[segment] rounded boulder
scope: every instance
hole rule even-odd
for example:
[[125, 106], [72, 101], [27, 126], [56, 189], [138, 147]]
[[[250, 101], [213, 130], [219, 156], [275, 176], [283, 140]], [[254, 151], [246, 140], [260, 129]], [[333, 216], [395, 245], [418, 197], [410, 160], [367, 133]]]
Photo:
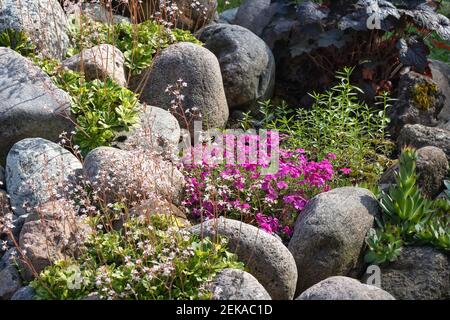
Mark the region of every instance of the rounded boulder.
[[189, 230], [193, 233], [205, 237], [215, 238], [219, 235], [228, 239], [230, 250], [236, 253], [240, 261], [244, 263], [248, 268], [250, 273], [261, 283], [274, 300], [290, 300], [294, 298], [295, 288], [297, 281], [297, 270], [294, 259], [289, 251], [280, 240], [260, 229], [240, 221], [220, 217], [219, 219], [213, 219], [192, 227]]
[[374, 223], [374, 217], [379, 214], [379, 206], [375, 196], [369, 190], [353, 187], [344, 187], [320, 194], [311, 199], [298, 218], [294, 229], [294, 233], [289, 244], [289, 248], [296, 261], [299, 277], [297, 287], [297, 293], [301, 293], [313, 285], [331, 276], [346, 276], [362, 267], [361, 262], [364, 251], [366, 235]]

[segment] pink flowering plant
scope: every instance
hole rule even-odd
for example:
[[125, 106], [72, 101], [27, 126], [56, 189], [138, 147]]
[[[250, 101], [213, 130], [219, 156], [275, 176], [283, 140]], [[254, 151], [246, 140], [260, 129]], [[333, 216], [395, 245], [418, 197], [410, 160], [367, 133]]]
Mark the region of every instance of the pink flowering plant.
[[[270, 233], [274, 233], [287, 240], [291, 237], [296, 219], [311, 197], [319, 193], [329, 190], [336, 175], [332, 162], [335, 158], [334, 154], [330, 154], [320, 161], [312, 161], [308, 159], [303, 149], [290, 150], [278, 149], [279, 141], [278, 134], [273, 131], [268, 131], [266, 140], [257, 134], [246, 134], [242, 135], [224, 134], [213, 144], [198, 144], [190, 150], [183, 158], [183, 169], [187, 180], [185, 206], [191, 217], [198, 220], [210, 219], [219, 216], [241, 220], [259, 227]], [[269, 170], [277, 159], [279, 163], [275, 169]], [[222, 150], [218, 147], [219, 143], [228, 146]], [[343, 174], [348, 173], [348, 169], [344, 169]], [[275, 152], [278, 157], [274, 159]]]

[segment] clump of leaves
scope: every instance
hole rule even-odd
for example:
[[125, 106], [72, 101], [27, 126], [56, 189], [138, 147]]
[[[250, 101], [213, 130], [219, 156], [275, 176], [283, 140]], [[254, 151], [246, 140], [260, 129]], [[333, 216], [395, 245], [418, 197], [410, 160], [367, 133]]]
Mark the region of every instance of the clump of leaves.
[[378, 180], [380, 175], [391, 162], [388, 157], [393, 148], [393, 144], [387, 138], [385, 130], [389, 120], [386, 115], [386, 110], [389, 106], [389, 97], [385, 92], [379, 101], [381, 109], [374, 109], [359, 100], [358, 95], [362, 90], [350, 83], [350, 78], [353, 68], [346, 68], [342, 71], [337, 73], [338, 84], [324, 93], [315, 93], [310, 96], [315, 100], [310, 110], [301, 108], [294, 111], [289, 109], [285, 103], [275, 108], [268, 100], [262, 104], [261, 112], [263, 116], [261, 126], [277, 130], [287, 135], [286, 142], [291, 149], [303, 148], [308, 151], [310, 155], [321, 159], [326, 157], [330, 153], [336, 155], [335, 163], [338, 168], [350, 168], [349, 180], [341, 181], [344, 186], [349, 182], [354, 184], [365, 182], [373, 184]]
[[161, 215], [152, 215], [147, 218], [130, 218], [124, 225], [124, 229], [120, 231], [99, 229], [90, 236], [82, 249], [83, 253], [79, 258], [63, 260], [43, 270], [38, 278], [30, 284], [35, 288], [37, 299], [81, 299], [94, 292], [103, 299], [142, 300], [182, 299], [186, 300], [211, 298], [212, 294], [206, 287], [218, 272], [226, 268], [243, 269], [243, 264], [237, 261], [237, 256], [228, 251], [225, 239], [213, 242], [208, 238], [202, 239], [176, 227]]
[[39, 66], [50, 76], [55, 84], [71, 96], [72, 104], [71, 110], [76, 122], [76, 133], [73, 141], [79, 146], [83, 156], [91, 150], [101, 146], [109, 146], [112, 142], [117, 132], [126, 131], [138, 123], [139, 119], [138, 111], [139, 107], [137, 95], [127, 89], [120, 86], [110, 79], [103, 81], [98, 80], [86, 81], [82, 74], [69, 70], [62, 69], [58, 61], [52, 60], [44, 60], [35, 57], [34, 61]]
[[0, 32], [0, 47], [6, 47], [10, 48], [15, 51], [24, 56], [28, 56], [36, 52], [36, 46], [30, 41], [25, 32], [7, 28]]
[[140, 73], [151, 65], [153, 56], [160, 50], [172, 44], [179, 42], [192, 42], [198, 44], [202, 44], [188, 31], [177, 29], [170, 29], [163, 25], [152, 20], [148, 20], [139, 24], [134, 24], [124, 21], [118, 24], [112, 25], [93, 21], [86, 17], [82, 17], [82, 19], [73, 21], [70, 28], [73, 47], [70, 52], [70, 56], [77, 53], [86, 48], [89, 48], [95, 45], [107, 43], [115, 46], [124, 53], [125, 59], [125, 65], [131, 74], [135, 75]]
[[396, 174], [396, 184], [390, 187], [389, 191], [381, 194], [380, 204], [383, 210], [383, 215], [381, 219], [377, 219], [378, 230], [372, 230], [368, 237], [367, 242], [369, 249], [365, 257], [367, 262], [379, 264], [396, 260], [403, 245], [420, 244], [431, 245], [445, 251], [450, 251], [450, 198], [432, 201], [423, 197], [420, 189], [417, 185], [416, 165], [417, 153], [414, 149], [404, 148], [400, 156], [399, 163], [399, 170]]

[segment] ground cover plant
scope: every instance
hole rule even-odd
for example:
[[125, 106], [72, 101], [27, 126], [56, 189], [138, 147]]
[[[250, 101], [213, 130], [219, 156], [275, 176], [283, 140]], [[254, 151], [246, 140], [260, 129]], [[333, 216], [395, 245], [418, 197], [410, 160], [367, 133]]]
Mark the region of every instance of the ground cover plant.
[[226, 250], [226, 239], [214, 243], [208, 238], [200, 239], [179, 228], [170, 217], [153, 215], [149, 217], [131, 218], [124, 223], [124, 231], [111, 230], [106, 223], [99, 228], [100, 217], [93, 217], [90, 222], [96, 231], [88, 237], [81, 249], [82, 253], [77, 259], [68, 259], [59, 261], [44, 270], [31, 284], [36, 289], [36, 298], [54, 300], [81, 299], [94, 293], [102, 299], [142, 300], [181, 299], [185, 300], [200, 299], [210, 299], [213, 293], [206, 287], [218, 271], [227, 268], [243, 269], [243, 264], [237, 262], [236, 256]]

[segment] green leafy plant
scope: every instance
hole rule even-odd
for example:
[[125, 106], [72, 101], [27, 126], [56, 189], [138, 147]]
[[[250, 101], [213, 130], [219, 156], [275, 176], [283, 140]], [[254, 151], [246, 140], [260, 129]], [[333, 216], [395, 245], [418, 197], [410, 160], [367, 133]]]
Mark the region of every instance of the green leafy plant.
[[35, 289], [38, 299], [82, 299], [92, 292], [104, 299], [119, 299], [123, 300], [136, 299], [142, 300], [155, 299], [209, 299], [212, 294], [207, 288], [208, 283], [212, 280], [216, 273], [226, 268], [234, 268], [243, 269], [243, 264], [238, 261], [235, 255], [226, 250], [226, 241], [222, 239], [213, 243], [209, 238], [201, 239], [178, 228], [168, 219], [161, 215], [152, 215], [148, 218], [129, 218], [121, 231], [102, 229], [97, 228], [96, 219], [91, 220], [97, 231], [90, 235], [82, 249], [83, 253], [78, 259], [66, 259], [46, 268], [31, 284]]
[[177, 29], [170, 29], [161, 24], [151, 20], [148, 20], [139, 24], [132, 24], [125, 21], [114, 25], [110, 25], [93, 21], [86, 17], [82, 17], [79, 21], [73, 20], [71, 26], [71, 36], [73, 47], [70, 52], [71, 55], [78, 53], [82, 50], [99, 44], [106, 43], [116, 46], [119, 50], [123, 52], [125, 57], [125, 65], [131, 74], [135, 75], [140, 73], [151, 65], [153, 56], [160, 50], [172, 44], [179, 42], [192, 42], [198, 44], [202, 44], [188, 31]]
[[113, 140], [117, 132], [131, 130], [129, 129], [137, 124], [139, 119], [138, 110], [139, 107], [137, 95], [127, 89], [120, 86], [110, 79], [103, 81], [98, 80], [86, 81], [80, 73], [69, 70], [63, 69], [58, 62], [54, 60], [42, 59], [35, 57], [34, 62], [51, 77], [54, 83], [60, 88], [65, 91], [71, 96], [72, 104], [71, 110], [76, 122], [76, 133], [73, 141], [80, 147], [82, 154], [86, 154], [91, 150], [100, 146], [109, 146]]
[[382, 194], [380, 204], [384, 212], [384, 216], [391, 222], [397, 225], [404, 225], [407, 233], [417, 224], [422, 222], [424, 218], [428, 217], [432, 211], [431, 208], [432, 202], [422, 197], [421, 192], [417, 185], [416, 166], [417, 152], [413, 149], [404, 149], [400, 156], [399, 162], [400, 164], [399, 171], [396, 175], [396, 185], [390, 187], [389, 192]]
[[367, 240], [369, 250], [366, 255], [366, 261], [370, 263], [381, 263], [393, 261], [397, 258], [402, 245], [419, 244], [429, 244], [446, 251], [450, 250], [450, 221], [449, 217], [450, 207], [450, 199], [441, 199], [433, 201], [423, 197], [417, 183], [416, 167], [417, 153], [413, 148], [404, 148], [400, 156], [399, 163], [399, 170], [396, 174], [396, 184], [390, 187], [388, 192], [382, 192], [380, 203], [384, 215], [377, 222], [379, 229], [375, 232], [370, 233]]
[[[262, 120], [260, 126], [278, 130], [287, 136], [285, 142], [291, 149], [302, 148], [308, 151], [310, 155], [319, 159], [326, 157], [329, 153], [336, 154], [336, 165], [341, 168], [351, 168], [350, 180], [342, 181], [342, 184], [367, 182], [374, 183], [378, 180], [379, 176], [390, 163], [388, 156], [394, 146], [387, 138], [385, 130], [389, 120], [386, 115], [386, 111], [390, 104], [389, 96], [385, 93], [379, 97], [379, 108], [372, 108], [359, 100], [358, 95], [363, 91], [350, 83], [350, 78], [353, 68], [346, 68], [342, 71], [337, 73], [338, 84], [326, 92], [310, 94], [315, 101], [310, 109], [301, 108], [296, 110], [289, 109], [285, 102], [275, 108], [269, 101], [261, 103]], [[244, 125], [248, 125], [250, 119], [246, 118]]]
[[393, 225], [389, 225], [384, 229], [371, 229], [368, 234], [367, 243], [369, 250], [366, 255], [365, 258], [366, 261], [376, 264], [381, 264], [387, 261], [393, 261], [397, 259], [401, 252], [401, 249], [403, 245], [403, 242], [401, 238], [399, 229]]
[[25, 32], [7, 28], [0, 32], [0, 47], [6, 47], [10, 48], [15, 51], [24, 56], [29, 56], [36, 52], [36, 46], [30, 41]]

